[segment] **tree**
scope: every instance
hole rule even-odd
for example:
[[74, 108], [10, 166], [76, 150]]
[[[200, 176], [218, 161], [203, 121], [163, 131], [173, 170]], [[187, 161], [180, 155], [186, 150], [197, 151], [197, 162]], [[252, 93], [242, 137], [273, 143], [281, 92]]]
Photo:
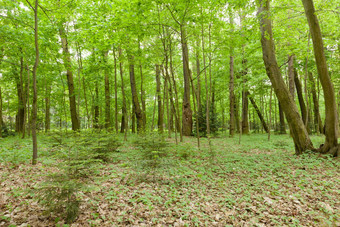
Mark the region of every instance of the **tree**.
[[328, 68], [324, 51], [324, 48], [321, 31], [318, 19], [315, 10], [314, 5], [312, 0], [302, 0], [310, 30], [313, 42], [313, 46], [317, 69], [321, 84], [323, 89], [325, 101], [325, 110], [326, 114], [325, 125], [325, 133], [326, 139], [325, 144], [321, 147], [320, 152], [325, 153], [331, 152], [330, 153], [336, 156], [340, 149], [338, 145], [338, 116], [335, 96], [334, 89], [333, 85], [329, 76]]
[[261, 42], [264, 62], [266, 69], [267, 74], [272, 84], [275, 93], [286, 116], [289, 125], [291, 129], [291, 134], [293, 138], [295, 146], [295, 150], [296, 154], [300, 154], [305, 151], [313, 149], [313, 146], [303, 122], [301, 117], [298, 112], [297, 107], [282, 77], [281, 72], [276, 59], [274, 43], [272, 29], [272, 24], [269, 11], [270, 7], [269, 0], [260, 0], [259, 3], [258, 14], [260, 22], [261, 38]]

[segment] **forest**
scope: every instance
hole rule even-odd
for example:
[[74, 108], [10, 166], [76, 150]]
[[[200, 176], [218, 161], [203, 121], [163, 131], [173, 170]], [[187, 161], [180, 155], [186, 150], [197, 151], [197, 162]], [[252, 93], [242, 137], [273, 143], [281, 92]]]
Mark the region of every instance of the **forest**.
[[94, 0], [0, 0], [0, 226], [340, 226], [339, 118], [340, 102], [340, 0]]

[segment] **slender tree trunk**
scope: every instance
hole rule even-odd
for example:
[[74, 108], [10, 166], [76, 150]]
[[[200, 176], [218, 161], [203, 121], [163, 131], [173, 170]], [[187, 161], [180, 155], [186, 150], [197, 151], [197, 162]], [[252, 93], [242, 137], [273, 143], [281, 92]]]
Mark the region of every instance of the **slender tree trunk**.
[[158, 122], [157, 120], [158, 131], [159, 133], [163, 133], [163, 120], [164, 122], [163, 113], [161, 93], [161, 89], [160, 74], [160, 66], [158, 65], [156, 65], [156, 89], [157, 94], [158, 112]]
[[272, 84], [275, 93], [280, 102], [282, 109], [285, 113], [286, 117], [291, 129], [291, 134], [294, 141], [296, 154], [300, 154], [305, 151], [313, 148], [313, 146], [303, 122], [300, 116], [296, 105], [283, 79], [276, 59], [271, 20], [269, 16], [269, 0], [260, 0], [260, 5], [258, 14], [260, 19], [261, 41], [263, 54], [263, 58], [266, 68], [267, 74]]
[[16, 118], [16, 132], [21, 133], [23, 132], [24, 122], [24, 116], [25, 112], [24, 107], [25, 103], [24, 102], [24, 97], [23, 78], [23, 74], [24, 66], [23, 57], [21, 57], [20, 60], [20, 72], [19, 77], [16, 78], [17, 87], [18, 103], [18, 110]]
[[33, 100], [32, 121], [32, 130], [33, 150], [32, 165], [34, 165], [37, 163], [38, 153], [37, 137], [36, 132], [37, 111], [37, 80], [36, 76], [39, 63], [39, 54], [38, 33], [38, 0], [35, 0], [34, 17], [34, 24], [35, 30], [34, 34], [35, 40], [35, 55], [36, 53], [35, 59], [35, 63], [33, 69]]
[[113, 49], [114, 63], [114, 89], [115, 105], [115, 128], [117, 134], [118, 132], [118, 100], [117, 83], [117, 61], [115, 49]]
[[189, 59], [189, 53], [187, 43], [187, 38], [186, 31], [184, 25], [180, 25], [181, 33], [181, 41], [182, 53], [183, 69], [184, 83], [184, 87], [183, 108], [182, 119], [183, 123], [182, 127], [183, 135], [188, 136], [190, 136], [192, 132], [192, 123], [193, 125], [192, 116], [192, 112], [190, 102], [190, 80]]
[[[208, 82], [208, 78], [206, 70], [206, 63], [205, 50], [204, 33], [204, 27], [202, 22], [201, 32], [202, 38], [202, 48], [203, 62], [205, 81], [206, 99], [206, 120], [207, 134], [208, 138], [210, 134], [210, 125], [209, 108], [210, 102], [209, 91]], [[210, 68], [210, 65], [209, 66]]]
[[50, 99], [51, 89], [50, 85], [46, 84], [45, 93], [46, 91], [45, 96], [45, 132], [48, 132], [50, 129]]
[[93, 128], [99, 129], [97, 128], [101, 127], [99, 125], [99, 113], [100, 115], [99, 110], [99, 90], [98, 81], [96, 81], [95, 84], [95, 91], [94, 108], [94, 123]]
[[268, 141], [270, 141], [271, 131], [271, 123], [272, 119], [271, 121], [272, 106], [272, 92], [273, 90], [271, 86], [270, 96], [269, 111], [269, 117], [268, 132], [267, 130], [268, 136]]
[[245, 77], [247, 74], [246, 64], [247, 60], [243, 58], [242, 63], [242, 64], [244, 68], [242, 74], [243, 80], [242, 99], [242, 133], [245, 134], [249, 134], [249, 127], [248, 110], [248, 92], [246, 86], [247, 81]]
[[[121, 83], [122, 99], [122, 119], [121, 125], [122, 123], [121, 129], [121, 133], [123, 133], [125, 129], [125, 135], [127, 134], [128, 126], [128, 121], [126, 99], [124, 82], [123, 71], [122, 53], [122, 51], [119, 47], [119, 66]], [[125, 139], [126, 141], [126, 138]]]
[[229, 136], [232, 137], [234, 136], [235, 126], [235, 104], [234, 85], [234, 60], [233, 56], [230, 56], [230, 75], [229, 88], [229, 92], [230, 110], [230, 115], [229, 132]]
[[130, 56], [129, 59], [129, 65], [130, 77], [130, 81], [132, 97], [133, 106], [134, 112], [136, 116], [137, 120], [137, 129], [138, 133], [140, 133], [144, 131], [143, 115], [142, 110], [139, 103], [138, 98], [136, 87], [135, 75], [134, 70], [134, 60], [133, 56]]
[[106, 129], [110, 129], [111, 127], [111, 114], [110, 91], [109, 71], [108, 66], [107, 57], [108, 59], [108, 51], [105, 51], [104, 54], [104, 59], [105, 67], [104, 71], [105, 77], [105, 127]]
[[335, 97], [334, 88], [329, 75], [328, 70], [327, 64], [324, 52], [324, 48], [321, 31], [319, 24], [318, 18], [317, 18], [313, 2], [312, 0], [302, 0], [304, 6], [305, 12], [309, 26], [313, 42], [313, 47], [318, 73], [322, 87], [324, 92], [325, 106], [326, 119], [325, 120], [325, 130], [326, 140], [324, 146], [319, 150], [323, 153], [329, 152], [337, 155], [340, 151], [340, 147], [338, 147], [338, 116]]

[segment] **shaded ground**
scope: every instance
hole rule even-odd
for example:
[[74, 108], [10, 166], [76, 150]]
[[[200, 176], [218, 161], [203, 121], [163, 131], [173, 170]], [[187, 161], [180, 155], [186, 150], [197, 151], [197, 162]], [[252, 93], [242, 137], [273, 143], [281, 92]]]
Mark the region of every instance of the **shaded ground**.
[[[185, 143], [175, 147], [174, 139], [170, 139], [171, 146], [167, 151], [172, 154], [162, 158], [157, 168], [144, 168], [140, 164], [139, 152], [131, 143], [132, 137], [120, 148], [120, 152], [113, 154], [113, 162], [98, 164], [96, 173], [91, 179], [87, 188], [78, 195], [82, 201], [78, 218], [72, 226], [234, 226], [340, 226], [340, 186], [339, 160], [307, 153], [298, 157], [294, 155], [290, 136], [273, 136], [269, 143], [266, 135], [250, 135], [242, 137], [240, 146], [237, 135], [234, 139], [226, 138], [212, 138], [212, 150], [208, 149], [207, 139], [202, 139], [202, 148], [198, 151], [195, 138], [185, 138]], [[64, 223], [56, 214], [47, 214], [44, 207], [38, 204], [34, 190], [45, 177], [48, 172], [55, 171], [55, 151], [49, 142], [40, 135], [40, 163], [36, 166], [30, 166], [31, 141], [12, 138], [0, 141], [0, 226], [53, 226]], [[322, 142], [323, 137], [312, 137], [315, 144]]]

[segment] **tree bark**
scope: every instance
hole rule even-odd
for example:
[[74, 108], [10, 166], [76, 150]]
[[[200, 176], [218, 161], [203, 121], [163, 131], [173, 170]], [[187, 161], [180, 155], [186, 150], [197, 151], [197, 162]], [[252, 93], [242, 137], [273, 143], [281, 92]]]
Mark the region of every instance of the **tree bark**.
[[260, 19], [261, 41], [264, 62], [266, 69], [267, 74], [272, 84], [275, 93], [278, 99], [285, 114], [291, 129], [291, 134], [294, 141], [296, 154], [300, 154], [307, 150], [313, 149], [313, 146], [303, 122], [300, 116], [296, 105], [283, 79], [276, 59], [274, 43], [272, 31], [272, 26], [270, 17], [269, 12], [269, 0], [260, 0], [260, 5], [258, 14]]
[[50, 99], [51, 89], [50, 85], [46, 84], [45, 97], [45, 132], [48, 132], [50, 129], [50, 121], [51, 123], [50, 116]]
[[336, 156], [340, 151], [340, 147], [338, 147], [338, 116], [334, 88], [328, 72], [327, 64], [324, 52], [324, 48], [321, 31], [318, 19], [315, 10], [314, 5], [312, 0], [302, 0], [302, 1], [312, 37], [314, 54], [319, 77], [323, 89], [325, 102], [325, 134], [326, 138], [324, 146], [320, 150], [321, 153], [334, 153]]
[[118, 100], [117, 83], [117, 61], [115, 49], [113, 49], [114, 63], [114, 89], [115, 105], [115, 128], [117, 134], [118, 132]]
[[234, 85], [234, 60], [233, 56], [230, 56], [230, 64], [229, 62], [230, 68], [230, 75], [229, 88], [229, 92], [230, 110], [230, 115], [229, 132], [229, 136], [232, 137], [234, 136], [235, 126], [235, 104]]
[[0, 138], [2, 138], [2, 123], [3, 125], [2, 121], [3, 123], [3, 118], [2, 109], [3, 105], [1, 104], [3, 104], [2, 99], [2, 91], [0, 86]]
[[94, 123], [93, 128], [99, 129], [97, 128], [101, 127], [99, 125], [99, 90], [98, 81], [96, 81], [95, 84], [95, 90], [94, 107]]
[[63, 26], [59, 29], [60, 37], [62, 42], [62, 46], [64, 58], [64, 64], [67, 71], [67, 78], [69, 94], [70, 109], [72, 125], [72, 130], [76, 131], [80, 130], [80, 124], [79, 119], [77, 114], [76, 103], [75, 91], [73, 79], [73, 75], [72, 71], [70, 53], [68, 48], [68, 44], [67, 37], [64, 27]]
[[294, 55], [288, 55], [288, 81], [290, 94], [291, 94], [293, 98], [294, 100], [295, 93], [294, 95], [295, 91], [295, 87], [294, 84], [295, 80], [294, 67]]
[[19, 77], [16, 77], [17, 88], [18, 102], [18, 111], [16, 117], [16, 132], [21, 133], [24, 131], [23, 126], [24, 128], [25, 109], [24, 107], [25, 103], [24, 99], [25, 93], [24, 95], [23, 78], [23, 74], [24, 66], [23, 57], [21, 57], [20, 60], [20, 72]]
[[119, 132], [123, 133], [125, 130], [125, 135], [128, 129], [128, 121], [126, 101], [125, 88], [124, 84], [123, 69], [122, 55], [122, 51], [119, 47], [119, 64], [120, 76], [121, 82], [122, 100], [122, 113], [121, 131]]

